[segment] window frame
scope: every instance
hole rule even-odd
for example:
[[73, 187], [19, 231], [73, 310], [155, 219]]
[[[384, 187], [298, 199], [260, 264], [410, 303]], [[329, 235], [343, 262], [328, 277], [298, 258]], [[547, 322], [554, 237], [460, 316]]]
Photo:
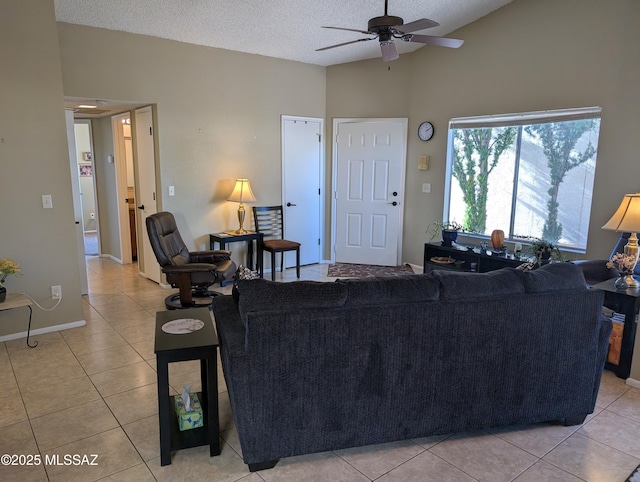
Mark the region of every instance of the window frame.
[[[511, 232], [515, 222], [519, 172], [522, 135], [524, 127], [528, 125], [590, 119], [597, 119], [601, 121], [602, 115], [602, 107], [594, 106], [590, 107], [539, 111], [532, 112], [451, 118], [448, 127], [443, 214], [442, 220], [450, 220], [450, 211], [453, 177], [453, 150], [455, 129], [514, 127], [518, 127], [515, 143], [515, 152], [514, 173], [509, 230], [505, 240], [523, 242], [522, 238], [513, 237], [516, 233]], [[588, 240], [588, 231], [586, 234], [585, 247], [559, 246], [563, 251], [585, 253]], [[489, 235], [481, 233], [471, 233], [463, 233], [469, 237], [481, 239], [488, 239]], [[597, 159], [597, 149], [594, 157]]]

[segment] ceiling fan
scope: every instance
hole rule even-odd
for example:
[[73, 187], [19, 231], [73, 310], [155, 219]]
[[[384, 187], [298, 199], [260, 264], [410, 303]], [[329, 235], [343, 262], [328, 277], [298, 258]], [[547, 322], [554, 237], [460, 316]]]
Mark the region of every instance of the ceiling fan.
[[368, 25], [368, 30], [353, 29], [347, 28], [323, 26], [322, 28], [326, 28], [356, 32], [368, 35], [372, 35], [375, 37], [363, 38], [318, 49], [315, 51], [322, 51], [350, 44], [378, 39], [381, 47], [383, 61], [391, 61], [400, 57], [393, 39], [399, 39], [406, 42], [415, 42], [452, 48], [459, 48], [465, 41], [457, 39], [433, 36], [412, 34], [412, 32], [434, 27], [439, 26], [437, 22], [424, 18], [405, 24], [402, 18], [394, 16], [387, 15], [388, 0], [385, 0], [385, 11], [384, 16], [376, 17], [369, 20]]

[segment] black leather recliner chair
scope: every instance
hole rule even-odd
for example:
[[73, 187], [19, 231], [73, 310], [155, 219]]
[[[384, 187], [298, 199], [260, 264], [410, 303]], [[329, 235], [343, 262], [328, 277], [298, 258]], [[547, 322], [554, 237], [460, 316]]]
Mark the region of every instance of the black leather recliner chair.
[[[211, 297], [221, 294], [207, 290], [208, 287], [219, 281], [233, 278], [237, 267], [230, 257], [231, 252], [226, 250], [217, 250], [189, 252], [178, 230], [173, 214], [166, 212], [160, 212], [146, 218], [147, 231], [153, 251], [168, 282], [172, 287], [179, 289], [179, 293], [171, 295], [165, 299], [165, 304], [168, 309], [184, 308], [211, 304]], [[199, 298], [198, 302], [194, 301], [194, 297]]]

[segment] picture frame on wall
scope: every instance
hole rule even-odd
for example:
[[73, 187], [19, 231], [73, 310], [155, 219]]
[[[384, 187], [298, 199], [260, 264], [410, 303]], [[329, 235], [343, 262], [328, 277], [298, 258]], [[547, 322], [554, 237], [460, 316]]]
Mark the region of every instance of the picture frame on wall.
[[82, 152], [82, 157], [83, 161], [87, 162], [91, 162], [92, 160], [92, 156], [91, 152]]
[[82, 177], [91, 177], [92, 175], [92, 165], [90, 164], [79, 164], [79, 175]]

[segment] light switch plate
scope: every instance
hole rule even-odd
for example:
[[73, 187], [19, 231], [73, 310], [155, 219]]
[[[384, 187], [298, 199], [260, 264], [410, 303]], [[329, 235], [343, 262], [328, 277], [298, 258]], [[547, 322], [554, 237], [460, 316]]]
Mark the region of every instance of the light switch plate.
[[43, 209], [52, 209], [53, 207], [52, 200], [52, 196], [48, 194], [49, 195], [42, 195], [42, 201]]
[[429, 183], [423, 183], [422, 186], [422, 192], [425, 193], [430, 193], [431, 191], [431, 184]]

